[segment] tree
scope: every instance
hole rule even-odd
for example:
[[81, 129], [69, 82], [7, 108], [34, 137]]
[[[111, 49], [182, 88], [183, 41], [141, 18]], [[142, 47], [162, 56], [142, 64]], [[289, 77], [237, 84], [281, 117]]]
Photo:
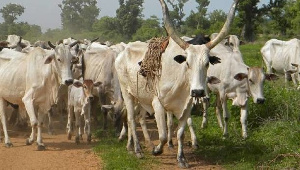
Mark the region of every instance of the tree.
[[210, 32], [209, 34], [217, 32], [219, 32], [224, 24], [225, 21], [227, 16], [225, 12], [221, 10], [215, 10], [209, 14], [210, 28]]
[[108, 40], [114, 42], [118, 42], [123, 41], [123, 38], [119, 31], [118, 27], [119, 23], [118, 24], [118, 19], [114, 17], [111, 17], [105, 16], [96, 21], [93, 25], [93, 32], [94, 32], [98, 33], [101, 37], [102, 41], [104, 40]]
[[289, 0], [286, 4], [284, 8], [286, 13], [285, 17], [287, 21], [287, 23], [290, 23], [290, 27], [287, 28], [288, 33], [292, 35], [296, 35], [299, 36], [300, 34], [300, 2], [299, 0], [295, 1], [293, 0]]
[[23, 6], [16, 4], [9, 3], [9, 4], [4, 7], [0, 10], [0, 13], [2, 13], [2, 18], [3, 16], [4, 21], [6, 24], [10, 24], [14, 23], [14, 22], [17, 18], [17, 16], [21, 16], [24, 12], [25, 8]]
[[259, 0], [244, 0], [239, 2], [238, 11], [238, 18], [239, 22], [238, 24], [240, 28], [243, 28], [241, 37], [242, 36], [246, 41], [253, 42], [255, 39], [255, 32], [257, 28], [257, 23], [259, 11], [257, 7]]
[[63, 27], [63, 29], [66, 29], [74, 33], [78, 33], [84, 30], [86, 30], [90, 31], [92, 28], [93, 23], [95, 22], [100, 12], [99, 8], [96, 7], [97, 1], [95, 0], [64, 0], [61, 2], [63, 3], [58, 5], [61, 9], [62, 10], [61, 15], [61, 19]]
[[175, 0], [168, 0], [166, 1], [172, 6], [173, 10], [171, 11], [169, 11], [171, 20], [172, 20], [173, 24], [177, 30], [181, 30], [181, 26], [182, 26], [184, 22], [183, 19], [185, 15], [183, 12], [183, 8], [185, 3], [189, 1], [187, 0], [176, 0], [177, 1], [175, 4]]
[[160, 26], [160, 24], [159, 20], [156, 16], [152, 16], [148, 19], [143, 21], [141, 26], [136, 32], [133, 36], [132, 40], [135, 41], [139, 40], [141, 41], [145, 41], [150, 39], [154, 37], [159, 37], [163, 35], [164, 31]]
[[196, 12], [192, 11], [190, 15], [191, 16], [188, 16], [186, 20], [186, 24], [187, 28], [190, 28], [195, 29], [197, 30], [193, 33], [196, 34], [201, 33], [205, 33], [205, 29], [206, 31], [209, 27], [209, 22], [207, 18], [207, 7], [210, 3], [210, 1], [208, 0], [196, 0], [196, 1], [199, 5]]
[[125, 0], [119, 0], [120, 7], [117, 9], [116, 13], [117, 13], [116, 17], [118, 18], [118, 23], [121, 25], [117, 28], [119, 28], [119, 31], [125, 38], [127, 40], [131, 39], [132, 36], [140, 26], [141, 24], [140, 20], [142, 16], [142, 9], [143, 11], [142, 5], [144, 1], [145, 0]]
[[268, 20], [269, 20], [268, 27], [269, 27], [268, 29], [274, 30], [272, 33], [278, 34], [285, 35], [288, 28], [289, 27], [290, 27], [289, 23], [287, 20], [288, 17], [284, 8], [287, 2], [286, 0], [270, 0], [269, 4], [267, 5], [263, 5], [262, 9], [261, 9], [264, 13], [265, 18]]

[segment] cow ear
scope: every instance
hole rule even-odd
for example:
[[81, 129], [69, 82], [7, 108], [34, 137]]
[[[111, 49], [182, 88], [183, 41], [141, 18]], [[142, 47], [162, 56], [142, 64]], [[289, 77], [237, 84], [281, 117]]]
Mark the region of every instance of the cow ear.
[[209, 61], [212, 65], [217, 64], [222, 62], [219, 60], [222, 60], [218, 57], [214, 56], [209, 56]]
[[101, 85], [103, 83], [101, 82], [96, 82], [95, 84], [94, 82], [94, 87], [97, 87]]
[[292, 63], [291, 64], [292, 66], [296, 67], [300, 66], [298, 64]]
[[55, 58], [55, 54], [50, 54], [52, 55], [47, 56], [45, 60], [44, 64], [48, 64], [52, 62], [51, 61]]
[[218, 78], [214, 76], [210, 76], [209, 78], [208, 76], [208, 80], [207, 83], [212, 84], [217, 84], [221, 82], [219, 78], [218, 80]]
[[265, 74], [265, 79], [271, 81], [279, 79], [279, 78], [276, 74], [270, 73], [272, 74]]
[[75, 81], [73, 84], [74, 86], [78, 88], [83, 86], [83, 84], [79, 81]]
[[180, 64], [184, 62], [185, 60], [186, 62], [186, 57], [182, 55], [176, 55], [178, 56], [174, 57], [174, 60]]
[[239, 73], [235, 75], [234, 78], [235, 79], [239, 81], [241, 81], [246, 78], [248, 78], [248, 75], [244, 73]]

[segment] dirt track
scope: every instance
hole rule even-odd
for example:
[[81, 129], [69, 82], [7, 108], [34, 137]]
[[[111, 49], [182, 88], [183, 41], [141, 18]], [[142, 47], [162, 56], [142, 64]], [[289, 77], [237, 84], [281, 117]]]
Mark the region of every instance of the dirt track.
[[[92, 147], [96, 145], [97, 143], [93, 137], [91, 145], [86, 143], [86, 137], [84, 136], [84, 140], [78, 145], [75, 144], [73, 136], [72, 140], [67, 140], [67, 136], [65, 130], [54, 129], [55, 135], [48, 135], [47, 133], [43, 133], [43, 140], [46, 146], [46, 151], [37, 151], [37, 146], [35, 143], [30, 146], [25, 146], [25, 140], [30, 134], [31, 129], [27, 128], [26, 130], [11, 130], [8, 132], [11, 138], [11, 140], [14, 146], [10, 148], [5, 147], [2, 140], [0, 147], [0, 170], [9, 169], [16, 170], [41, 169], [45, 170], [52, 169], [102, 169], [101, 159], [92, 151]], [[156, 156], [155, 159], [158, 159], [160, 163], [157, 165], [153, 165], [153, 169], [157, 169], [161, 170], [170, 169], [175, 170], [180, 169], [177, 164], [176, 156], [177, 152], [177, 142], [175, 138], [172, 138], [176, 148], [170, 150], [166, 145], [164, 148], [164, 152], [161, 156]], [[191, 147], [185, 145], [184, 151], [189, 163], [190, 167], [189, 169], [212, 169], [217, 170], [222, 168], [217, 165], [213, 165], [194, 155]], [[147, 122], [151, 137], [157, 140], [153, 140], [154, 145], [159, 143], [156, 125], [153, 119], [148, 119]], [[138, 128], [139, 137], [143, 143], [143, 136], [140, 128]], [[144, 150], [144, 152], [151, 152], [150, 148]], [[47, 132], [46, 127], [42, 131]]]
[[43, 140], [46, 146], [46, 151], [37, 151], [37, 146], [35, 143], [30, 146], [25, 146], [25, 139], [30, 135], [30, 129], [26, 129], [26, 131], [9, 131], [10, 136], [12, 142], [14, 146], [10, 148], [6, 148], [2, 142], [0, 146], [0, 169], [8, 170], [9, 169], [16, 170], [39, 169], [47, 170], [48, 169], [101, 169], [100, 160], [98, 156], [93, 153], [92, 148], [95, 143], [96, 143], [93, 139], [92, 142], [89, 146], [85, 141], [78, 145], [75, 144], [74, 140], [67, 140], [67, 136], [65, 131], [55, 129], [55, 135], [49, 135], [43, 132]]

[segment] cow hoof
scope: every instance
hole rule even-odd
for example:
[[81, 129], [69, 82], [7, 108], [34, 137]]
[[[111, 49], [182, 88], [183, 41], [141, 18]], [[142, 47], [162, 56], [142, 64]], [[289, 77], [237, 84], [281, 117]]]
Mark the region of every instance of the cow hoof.
[[178, 163], [179, 167], [185, 169], [185, 168], [189, 168], [189, 164], [185, 161], [179, 161]]
[[71, 140], [72, 136], [72, 134], [70, 133], [68, 133], [68, 140]]
[[11, 143], [6, 143], [5, 146], [7, 148], [13, 147], [13, 144]]
[[77, 145], [80, 143], [80, 139], [79, 138], [81, 137], [77, 136], [76, 135], [75, 142]]
[[142, 159], [144, 156], [144, 154], [140, 152], [138, 153], [136, 153], [136, 157], [140, 159]]
[[45, 146], [43, 145], [38, 145], [37, 149], [38, 151], [42, 151], [46, 150]]
[[168, 143], [168, 147], [171, 149], [175, 148], [174, 147], [174, 145], [172, 141], [169, 141]]
[[152, 155], [157, 156], [158, 155], [160, 155], [164, 152], [161, 150], [156, 150], [156, 148], [153, 148]]
[[32, 145], [33, 144], [33, 140], [31, 143], [29, 138], [26, 139], [26, 140], [26, 145]]

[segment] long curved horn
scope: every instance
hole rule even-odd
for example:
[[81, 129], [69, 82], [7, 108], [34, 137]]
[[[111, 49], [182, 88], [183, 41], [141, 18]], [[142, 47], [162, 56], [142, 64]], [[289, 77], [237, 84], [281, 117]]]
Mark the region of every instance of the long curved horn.
[[74, 45], [78, 44], [78, 40], [76, 40], [76, 41], [68, 45], [71, 47], [76, 46]]
[[54, 45], [49, 41], [48, 41], [48, 44], [51, 48], [55, 49], [57, 47]]
[[223, 40], [228, 34], [230, 29], [230, 27], [232, 24], [236, 9], [237, 5], [239, 1], [240, 0], [234, 0], [234, 1], [229, 12], [227, 16], [227, 19], [221, 30], [215, 39], [212, 40], [205, 45], [210, 49], [214, 48], [217, 44]]
[[185, 50], [187, 47], [188, 49], [189, 44], [187, 43], [179, 37], [174, 28], [173, 25], [170, 20], [168, 7], [167, 6], [165, 2], [163, 1], [165, 0], [160, 0], [160, 1], [162, 8], [163, 15], [165, 28], [169, 36], [171, 36], [171, 37], [181, 48]]

